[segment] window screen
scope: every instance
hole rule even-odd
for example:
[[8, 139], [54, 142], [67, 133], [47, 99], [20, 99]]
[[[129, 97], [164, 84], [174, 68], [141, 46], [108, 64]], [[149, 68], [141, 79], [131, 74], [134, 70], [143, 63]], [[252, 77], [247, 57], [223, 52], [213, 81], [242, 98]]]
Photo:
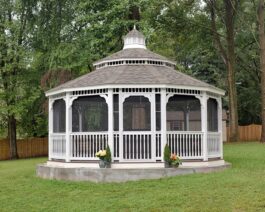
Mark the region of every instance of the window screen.
[[201, 129], [201, 112], [200, 101], [196, 98], [192, 96], [176, 95], [174, 95], [174, 96], [170, 98], [167, 104], [167, 130], [172, 131], [200, 131]]
[[124, 130], [127, 131], [139, 131], [139, 130], [143, 131], [147, 131], [151, 130], [150, 106], [150, 103], [148, 99], [148, 98], [141, 96], [131, 96], [133, 97], [126, 98], [123, 105], [124, 115], [123, 113], [124, 121]]
[[160, 94], [156, 94], [156, 130], [159, 131], [161, 130], [161, 102], [160, 98], [161, 100]]
[[66, 114], [66, 110], [65, 101], [61, 99], [60, 100], [56, 100], [53, 104], [53, 131], [54, 133], [58, 133], [65, 132], [66, 125], [65, 120]]
[[217, 105], [217, 101], [215, 99], [209, 98], [207, 104], [207, 110], [208, 126], [208, 131], [217, 132], [218, 130], [218, 114], [217, 109], [218, 111]]
[[80, 97], [74, 101], [72, 108], [72, 131], [75, 132], [86, 132], [107, 131], [108, 129], [108, 107], [106, 102], [104, 98], [99, 96], [87, 96], [85, 97]]
[[114, 107], [113, 111], [114, 115], [113, 113], [114, 121], [114, 131], [119, 131], [119, 98], [118, 94], [114, 94], [113, 99], [113, 109]]

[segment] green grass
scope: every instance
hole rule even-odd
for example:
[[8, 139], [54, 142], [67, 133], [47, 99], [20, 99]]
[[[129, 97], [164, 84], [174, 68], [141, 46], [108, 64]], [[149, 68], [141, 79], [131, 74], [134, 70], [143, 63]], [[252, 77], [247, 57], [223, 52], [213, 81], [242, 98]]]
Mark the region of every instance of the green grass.
[[4, 161], [0, 162], [0, 211], [265, 211], [265, 145], [257, 143], [241, 143], [237, 144], [230, 144], [224, 145], [225, 160], [232, 163], [232, 168], [219, 173], [201, 174], [197, 174], [160, 179], [161, 180], [144, 180], [136, 182], [104, 184], [98, 184], [86, 182], [80, 182], [82, 183], [39, 179], [35, 175], [35, 168], [38, 163], [44, 162], [46, 158], [33, 159], [13, 161]]

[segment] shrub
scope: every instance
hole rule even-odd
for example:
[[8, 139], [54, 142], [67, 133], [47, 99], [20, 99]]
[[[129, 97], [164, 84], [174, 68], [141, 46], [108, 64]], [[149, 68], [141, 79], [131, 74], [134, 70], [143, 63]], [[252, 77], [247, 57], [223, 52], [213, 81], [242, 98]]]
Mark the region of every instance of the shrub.
[[164, 161], [169, 163], [170, 165], [171, 161], [171, 157], [170, 159], [171, 155], [171, 152], [169, 147], [168, 144], [166, 144], [164, 150]]
[[106, 151], [106, 156], [105, 160], [110, 163], [111, 161], [111, 152], [109, 146], [107, 146]]

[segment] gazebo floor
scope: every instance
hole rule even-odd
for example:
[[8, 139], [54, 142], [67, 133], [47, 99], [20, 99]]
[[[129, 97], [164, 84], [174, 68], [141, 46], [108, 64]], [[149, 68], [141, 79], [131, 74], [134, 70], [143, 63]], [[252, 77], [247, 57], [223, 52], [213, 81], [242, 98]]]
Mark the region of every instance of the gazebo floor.
[[117, 163], [112, 164], [112, 168], [98, 168], [98, 163], [68, 163], [49, 161], [44, 164], [39, 164], [36, 171], [38, 176], [45, 179], [67, 180], [76, 181], [106, 182], [118, 182], [135, 181], [145, 179], [159, 179], [165, 177], [170, 177], [180, 175], [184, 175], [196, 173], [205, 173], [221, 171], [230, 167], [231, 167], [231, 164], [226, 162], [223, 160], [216, 160], [218, 161], [198, 162], [183, 162], [181, 166], [177, 168], [164, 168], [164, 163]]

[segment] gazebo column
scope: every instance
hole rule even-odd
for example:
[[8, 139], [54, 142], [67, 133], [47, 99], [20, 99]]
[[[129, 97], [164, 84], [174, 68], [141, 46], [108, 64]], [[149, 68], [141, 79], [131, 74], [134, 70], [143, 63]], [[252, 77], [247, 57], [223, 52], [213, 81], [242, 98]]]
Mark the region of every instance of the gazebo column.
[[222, 99], [220, 96], [217, 100], [218, 118], [218, 130], [220, 137], [219, 136], [220, 140], [220, 156], [222, 160], [223, 158], [223, 136], [222, 132], [223, 134], [222, 129]]
[[114, 127], [113, 127], [114, 122], [113, 119], [114, 121], [113, 112], [113, 89], [108, 89], [108, 98], [107, 102], [108, 106], [108, 144], [112, 155], [112, 159], [113, 161], [114, 151], [114, 131], [113, 133]]
[[53, 147], [52, 135], [53, 131], [53, 106], [54, 100], [51, 98], [49, 98], [49, 113], [48, 120], [49, 136], [49, 141], [48, 139], [49, 145], [48, 144], [49, 148], [49, 152], [48, 153], [49, 155], [48, 156], [50, 161], [52, 159]]
[[71, 143], [71, 139], [72, 125], [72, 105], [73, 99], [70, 98], [70, 93], [66, 93], [65, 101], [66, 107], [66, 116], [65, 120], [66, 124], [65, 135], [65, 139], [66, 143], [65, 148], [65, 160], [66, 162], [70, 162], [70, 155]]
[[150, 101], [151, 105], [151, 133], [152, 131], [151, 140], [152, 140], [151, 147], [151, 152], [152, 160], [155, 160], [156, 158], [156, 95], [154, 90], [153, 88], [152, 93], [150, 100], [152, 101]]
[[119, 93], [119, 108], [118, 106], [119, 110], [119, 161], [122, 161], [123, 159], [123, 103], [124, 99], [123, 95], [124, 96], [120, 88]]
[[203, 159], [204, 161], [208, 161], [208, 151], [207, 134], [208, 129], [207, 131], [208, 126], [207, 125], [208, 121], [207, 114], [207, 105], [208, 97], [206, 93], [207, 92], [203, 92], [201, 99], [200, 97], [201, 107], [201, 128], [203, 135]]
[[161, 151], [162, 161], [164, 161], [164, 148], [167, 142], [167, 133], [166, 112], [167, 108], [166, 110], [167, 101], [166, 90], [165, 88], [161, 88], [161, 99], [160, 97], [161, 103]]

